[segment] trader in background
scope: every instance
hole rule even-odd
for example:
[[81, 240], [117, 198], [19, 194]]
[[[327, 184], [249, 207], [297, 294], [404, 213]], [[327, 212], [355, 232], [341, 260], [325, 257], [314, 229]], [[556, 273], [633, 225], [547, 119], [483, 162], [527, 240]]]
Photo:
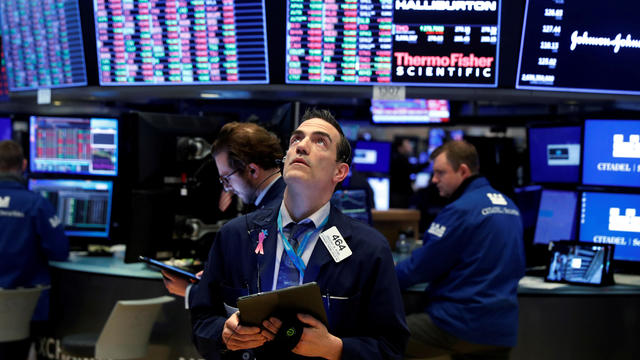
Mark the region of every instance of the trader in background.
[[[296, 359], [306, 357], [320, 357], [328, 359], [400, 359], [408, 336], [401, 297], [393, 267], [393, 261], [387, 240], [376, 230], [343, 214], [329, 203], [335, 188], [348, 174], [351, 150], [338, 123], [328, 111], [312, 110], [304, 114], [300, 125], [291, 136], [283, 173], [287, 185], [280, 207], [260, 210], [233, 220], [224, 225], [213, 244], [200, 286], [194, 291], [191, 312], [195, 345], [206, 359]], [[322, 292], [328, 317], [328, 327], [310, 315], [291, 313], [291, 317], [269, 318], [259, 327], [241, 325], [236, 303], [239, 296], [284, 288], [316, 281]]]
[[[53, 207], [48, 200], [26, 188], [22, 174], [28, 165], [19, 144], [10, 140], [0, 142], [0, 288], [9, 289], [20, 287], [33, 287], [39, 285], [49, 285], [51, 281], [48, 264], [49, 260], [62, 261], [67, 259], [69, 252], [69, 242], [64, 234], [60, 219], [56, 215]], [[18, 344], [3, 343], [0, 347], [0, 359], [25, 359], [28, 351], [29, 341]], [[43, 327], [48, 319], [49, 299], [48, 290], [40, 298], [31, 323], [36, 327]]]
[[437, 187], [441, 196], [449, 198], [451, 202], [440, 212], [424, 235], [424, 245], [412, 253], [411, 257], [395, 266], [401, 288], [405, 289], [417, 283], [429, 283], [426, 290], [427, 301], [424, 305], [424, 312], [407, 315], [407, 321], [411, 334], [406, 356], [414, 358], [428, 358], [451, 354], [453, 359], [466, 359], [471, 353], [474, 359], [508, 359], [510, 350], [517, 343], [518, 313], [517, 289], [519, 280], [524, 274], [525, 263], [523, 247], [522, 222], [518, 209], [511, 200], [491, 187], [486, 179], [478, 175], [479, 169], [478, 155], [474, 146], [464, 141], [451, 141], [437, 148], [431, 155], [433, 162], [433, 182]]
[[[279, 168], [283, 158], [283, 153], [278, 137], [264, 128], [254, 123], [231, 122], [223, 126], [212, 146], [211, 152], [217, 166], [220, 182], [226, 191], [235, 193], [247, 206], [249, 211], [269, 207], [278, 207], [281, 203], [285, 187]], [[185, 296], [185, 306], [189, 309], [189, 281], [163, 271], [165, 286], [171, 294]]]
[[408, 208], [410, 204], [410, 199], [414, 193], [412, 186], [411, 174], [420, 172], [429, 165], [429, 163], [417, 164], [411, 164], [409, 157], [413, 154], [414, 150], [412, 142], [406, 138], [396, 138], [393, 143], [392, 152], [392, 159], [390, 167], [390, 208]]

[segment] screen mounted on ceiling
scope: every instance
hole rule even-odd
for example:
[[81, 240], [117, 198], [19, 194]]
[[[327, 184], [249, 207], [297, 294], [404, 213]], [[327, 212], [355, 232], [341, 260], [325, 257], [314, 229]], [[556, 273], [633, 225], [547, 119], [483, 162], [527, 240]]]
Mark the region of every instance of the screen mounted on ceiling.
[[150, 1], [94, 0], [94, 7], [100, 84], [108, 86], [119, 85], [195, 85], [214, 84], [269, 83], [266, 37], [264, 0], [246, 1], [233, 0], [211, 1], [180, 1], [166, 0]]
[[376, 124], [414, 124], [437, 123], [448, 122], [450, 116], [448, 100], [428, 99], [406, 99], [404, 100], [372, 100], [372, 104], [370, 110], [372, 114], [372, 122]]
[[87, 85], [82, 32], [78, 0], [0, 0], [0, 20], [3, 37], [3, 48], [10, 91], [33, 90], [40, 88], [56, 88]]
[[609, 1], [591, 0], [576, 1], [561, 0], [527, 1], [516, 86], [520, 89], [590, 92], [629, 94], [640, 94], [640, 73], [636, 69], [640, 53], [640, 24], [637, 20], [637, 15], [640, 10], [640, 2], [616, 0]]
[[354, 84], [365, 85], [388, 84], [405, 85], [497, 87], [497, 76], [501, 1], [450, 1], [372, 0], [330, 1], [287, 0], [286, 83], [314, 83], [344, 85]]

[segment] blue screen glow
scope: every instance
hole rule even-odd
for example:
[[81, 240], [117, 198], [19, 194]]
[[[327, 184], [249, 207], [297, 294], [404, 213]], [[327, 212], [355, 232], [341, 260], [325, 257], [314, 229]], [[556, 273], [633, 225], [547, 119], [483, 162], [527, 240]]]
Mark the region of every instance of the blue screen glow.
[[109, 233], [112, 201], [112, 182], [106, 181], [73, 180], [63, 179], [30, 179], [29, 184], [29, 189], [39, 193], [53, 204], [58, 217], [62, 222], [67, 236], [97, 237], [108, 237]]
[[580, 159], [581, 128], [577, 126], [569, 126], [565, 127], [550, 127], [530, 128], [528, 134], [531, 177], [531, 181], [537, 183], [576, 183], [579, 181]]
[[591, 185], [640, 187], [640, 121], [636, 120], [585, 120], [583, 171], [583, 184]]
[[540, 201], [533, 243], [536, 244], [547, 244], [551, 241], [566, 240], [574, 240], [576, 233], [576, 217], [578, 194], [572, 191], [559, 191], [546, 189], [542, 191]]
[[640, 194], [624, 194], [606, 193], [584, 192], [581, 199], [580, 240], [587, 242], [611, 244], [615, 244], [614, 260], [640, 261]]
[[353, 162], [355, 165], [356, 170], [363, 172], [373, 172], [386, 173], [389, 171], [390, 161], [391, 143], [387, 142], [369, 141], [359, 141], [356, 145], [354, 152]]

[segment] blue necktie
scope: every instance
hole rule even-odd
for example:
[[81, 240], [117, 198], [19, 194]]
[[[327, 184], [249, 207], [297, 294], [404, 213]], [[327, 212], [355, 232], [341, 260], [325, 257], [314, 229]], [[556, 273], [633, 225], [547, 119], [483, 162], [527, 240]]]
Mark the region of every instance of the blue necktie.
[[[276, 289], [279, 289], [299, 285], [300, 279], [300, 275], [299, 271], [289, 257], [284, 249], [283, 249], [277, 278]], [[307, 232], [313, 230], [314, 226], [312, 222], [306, 222], [301, 224], [297, 224], [291, 223], [286, 226], [284, 230], [290, 229], [289, 233], [288, 240], [294, 251], [297, 250], [299, 243]]]

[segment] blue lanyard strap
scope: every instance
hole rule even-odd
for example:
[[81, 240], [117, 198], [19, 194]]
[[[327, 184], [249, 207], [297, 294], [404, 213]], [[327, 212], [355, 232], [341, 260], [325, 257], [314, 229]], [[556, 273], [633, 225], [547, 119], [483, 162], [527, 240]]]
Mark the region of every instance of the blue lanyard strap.
[[281, 211], [278, 215], [277, 222], [278, 230], [282, 238], [284, 248], [288, 256], [299, 271], [302, 279], [304, 278], [304, 273], [307, 267], [301, 257], [311, 236], [322, 229], [326, 224], [328, 220], [329, 215], [323, 220], [319, 226], [312, 231], [307, 233], [302, 240], [299, 245], [296, 251], [294, 251], [283, 231], [282, 221], [281, 216]]

